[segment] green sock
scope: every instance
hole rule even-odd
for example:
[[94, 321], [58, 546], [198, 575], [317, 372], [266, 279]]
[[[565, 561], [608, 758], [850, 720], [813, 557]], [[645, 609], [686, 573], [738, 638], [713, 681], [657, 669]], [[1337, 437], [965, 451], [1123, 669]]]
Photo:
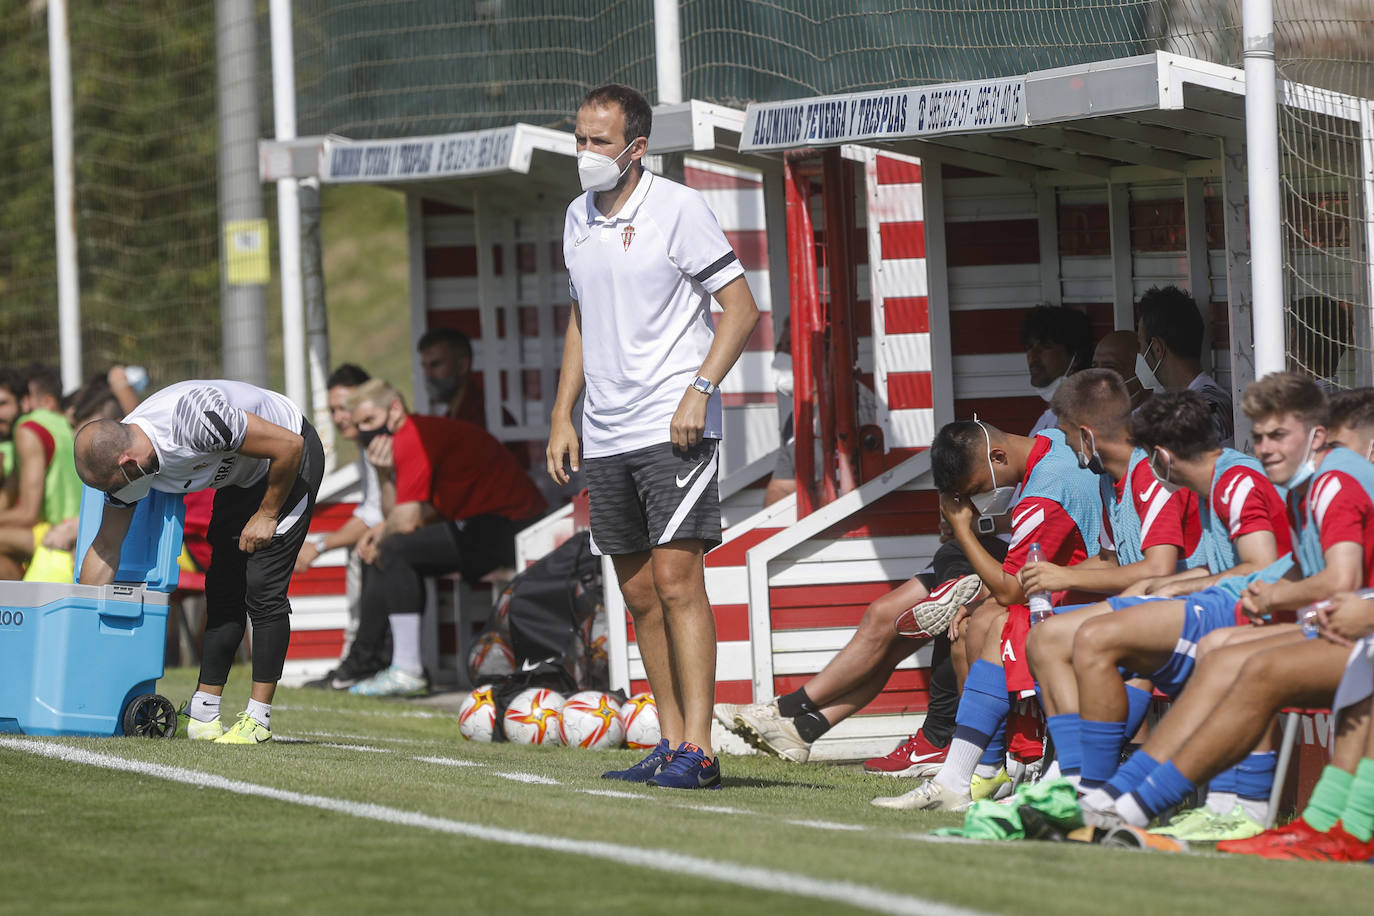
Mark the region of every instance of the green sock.
[[1329, 831], [1341, 817], [1354, 779], [1353, 775], [1332, 765], [1327, 765], [1323, 770], [1302, 817], [1313, 829], [1323, 833]]
[[1350, 834], [1363, 842], [1368, 842], [1374, 834], [1374, 759], [1366, 758], [1360, 761], [1355, 773], [1341, 818], [1344, 829]]

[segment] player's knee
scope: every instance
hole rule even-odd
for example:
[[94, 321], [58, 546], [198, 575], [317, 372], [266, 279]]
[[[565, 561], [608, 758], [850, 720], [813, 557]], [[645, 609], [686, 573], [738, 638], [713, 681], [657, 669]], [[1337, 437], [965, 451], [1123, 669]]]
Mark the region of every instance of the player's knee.
[[1200, 665], [1203, 659], [1220, 649], [1224, 648], [1231, 633], [1229, 629], [1213, 630], [1206, 634], [1197, 642], [1196, 659]]
[[1079, 628], [1073, 639], [1072, 648], [1072, 659], [1075, 667], [1097, 664], [1112, 663], [1112, 654], [1116, 640], [1114, 630], [1108, 621], [1095, 621], [1087, 622]]

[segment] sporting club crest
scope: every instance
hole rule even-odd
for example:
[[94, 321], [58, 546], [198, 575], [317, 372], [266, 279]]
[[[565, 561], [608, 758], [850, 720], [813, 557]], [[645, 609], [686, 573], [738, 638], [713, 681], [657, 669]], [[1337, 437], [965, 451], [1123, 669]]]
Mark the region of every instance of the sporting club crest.
[[622, 232], [622, 242], [624, 250], [627, 251], [631, 245], [634, 237], [635, 230], [632, 224], [624, 228]]

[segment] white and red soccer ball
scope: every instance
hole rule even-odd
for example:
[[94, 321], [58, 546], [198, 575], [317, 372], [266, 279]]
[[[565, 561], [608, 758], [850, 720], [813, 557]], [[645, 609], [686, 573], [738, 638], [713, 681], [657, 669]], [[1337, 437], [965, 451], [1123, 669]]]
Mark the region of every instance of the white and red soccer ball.
[[624, 727], [619, 718], [620, 704], [608, 694], [593, 690], [587, 690], [575, 694], [568, 699], [560, 711], [561, 740], [564, 746], [598, 749], [619, 748], [624, 737]]
[[623, 704], [620, 710], [620, 720], [624, 730], [625, 744], [630, 748], [645, 749], [656, 747], [661, 737], [661, 733], [655, 701], [652, 694], [647, 692], [634, 695]]
[[561, 743], [560, 712], [564, 704], [564, 698], [556, 692], [545, 688], [528, 688], [515, 696], [506, 709], [503, 722], [506, 739], [512, 743], [551, 746], [556, 746]]
[[513, 674], [515, 667], [515, 657], [510, 645], [498, 631], [493, 630], [482, 635], [474, 644], [468, 656], [468, 666], [470, 682], [481, 684], [493, 678]]
[[458, 715], [460, 732], [464, 738], [476, 741], [491, 742], [494, 736], [497, 716], [492, 684], [485, 684], [474, 689], [462, 703]]

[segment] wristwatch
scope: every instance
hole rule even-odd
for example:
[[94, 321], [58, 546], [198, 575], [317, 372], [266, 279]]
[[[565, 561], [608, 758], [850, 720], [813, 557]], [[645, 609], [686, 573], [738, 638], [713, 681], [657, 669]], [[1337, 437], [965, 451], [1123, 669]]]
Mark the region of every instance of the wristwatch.
[[318, 534], [311, 539], [311, 541], [318, 553], [323, 554], [327, 549], [326, 544], [327, 538], [327, 534]]
[[701, 376], [697, 376], [690, 385], [691, 388], [708, 396], [712, 395], [716, 390], [717, 386], [706, 378]]

